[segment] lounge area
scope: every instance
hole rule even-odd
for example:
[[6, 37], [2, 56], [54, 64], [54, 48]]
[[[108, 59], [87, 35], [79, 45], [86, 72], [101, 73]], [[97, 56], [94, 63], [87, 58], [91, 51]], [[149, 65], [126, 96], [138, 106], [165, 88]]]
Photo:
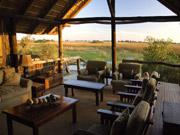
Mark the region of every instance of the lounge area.
[[[102, 135], [172, 135], [180, 134], [180, 119], [179, 115], [180, 93], [180, 75], [179, 54], [176, 55], [169, 50], [168, 45], [175, 44], [171, 41], [157, 40], [151, 37], [142, 43], [144, 51], [137, 58], [136, 54], [140, 54], [137, 49], [134, 56], [124, 57], [128, 50], [118, 46], [120, 41], [116, 39], [116, 25], [123, 24], [130, 24], [156, 22], [180, 22], [180, 17], [179, 6], [180, 2], [176, 0], [164, 2], [164, 0], [158, 0], [159, 4], [164, 6], [173, 12], [174, 16], [154, 16], [116, 17], [115, 10], [115, 0], [104, 0], [109, 11], [109, 17], [98, 17], [74, 18], [81, 10], [89, 4], [92, 0], [32, 0], [28, 1], [16, 0], [0, 0], [0, 102], [0, 135]], [[99, 41], [93, 40], [90, 45], [90, 40], [80, 45], [77, 42], [76, 47], [64, 47], [63, 36], [62, 32], [65, 27], [69, 27], [74, 24], [88, 24], [90, 23], [105, 24], [111, 26], [111, 40], [104, 40], [104, 45]], [[46, 44], [33, 39], [30, 45], [35, 48], [28, 48], [28, 43], [18, 41], [16, 33], [23, 33], [28, 34], [34, 35], [57, 35], [57, 42], [52, 43], [55, 49], [50, 48], [50, 39]], [[48, 56], [48, 49], [54, 55], [50, 60], [43, 56], [41, 60], [36, 61], [32, 61], [33, 53], [40, 54], [44, 56]], [[76, 63], [77, 70], [70, 73], [68, 66], [68, 62]], [[93, 51], [84, 61], [84, 56], [77, 56], [77, 54], [86, 53]], [[91, 49], [98, 46], [102, 50]], [[130, 56], [135, 51], [132, 46]], [[90, 46], [85, 52], [84, 46]], [[70, 53], [73, 58], [65, 56]], [[178, 60], [169, 61], [174, 57]], [[67, 40], [71, 40], [69, 31], [69, 36]], [[70, 49], [65, 51], [62, 47]], [[101, 50], [104, 55], [99, 55]], [[97, 54], [96, 58], [91, 56]], [[89, 37], [94, 36], [96, 35], [88, 35]], [[105, 52], [102, 48], [106, 48]], [[166, 74], [169, 78], [165, 78]], [[163, 71], [164, 74], [160, 76]], [[122, 43], [126, 45], [124, 41]]]
[[[48, 134], [55, 135], [61, 134], [66, 135], [72, 135], [76, 130], [81, 129], [87, 130], [87, 129], [91, 127], [91, 125], [96, 123], [100, 123], [100, 115], [96, 113], [97, 109], [110, 109], [110, 107], [106, 105], [107, 100], [108, 101], [114, 101], [115, 99], [119, 99], [119, 96], [115, 94], [112, 94], [112, 86], [108, 85], [110, 86], [105, 86], [104, 90], [103, 88], [104, 94], [104, 100], [99, 106], [95, 106], [94, 101], [94, 93], [86, 91], [78, 90], [73, 98], [79, 99], [79, 102], [77, 104], [77, 123], [75, 124], [72, 123], [72, 111], [70, 110], [45, 124], [39, 128], [39, 133], [45, 135], [50, 135]], [[166, 101], [177, 103], [180, 103], [180, 100], [178, 96], [180, 91], [179, 90], [180, 88], [178, 84], [174, 84], [162, 82], [159, 82], [158, 86], [157, 84], [157, 89], [159, 90], [158, 95], [158, 99], [156, 103], [154, 118], [153, 122], [155, 123], [150, 127], [148, 134], [153, 135], [163, 135], [163, 123], [162, 116], [163, 106], [163, 102]], [[31, 135], [32, 133], [32, 129], [22, 124], [16, 123], [18, 122], [13, 122], [14, 134], [15, 135], [23, 134], [26, 135]], [[2, 128], [0, 128], [0, 134], [5, 135], [7, 135], [7, 127], [6, 118], [4, 114], [2, 115], [1, 113], [0, 118], [0, 124]], [[55, 87], [47, 91], [46, 90], [46, 94], [51, 93], [62, 95], [64, 95], [64, 89], [63, 84], [59, 86]], [[76, 80], [77, 74], [78, 73], [73, 74], [65, 77], [64, 80], [67, 80], [72, 79]]]

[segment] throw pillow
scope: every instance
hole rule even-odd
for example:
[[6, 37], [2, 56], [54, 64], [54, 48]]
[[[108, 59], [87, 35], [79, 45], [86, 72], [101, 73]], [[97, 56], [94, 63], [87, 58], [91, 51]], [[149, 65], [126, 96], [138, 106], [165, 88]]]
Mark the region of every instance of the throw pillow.
[[19, 85], [20, 84], [21, 74], [19, 73], [12, 73], [10, 78], [6, 80], [3, 84], [3, 86], [8, 86], [15, 85]]
[[4, 70], [3, 68], [4, 74], [4, 81], [6, 81], [10, 78], [12, 78], [10, 77], [14, 74], [12, 73], [15, 73], [15, 69], [13, 68], [5, 68]]
[[130, 113], [129, 108], [126, 108], [122, 113], [114, 122], [112, 126], [110, 135], [122, 135], [124, 133], [129, 117]]
[[3, 82], [4, 74], [2, 70], [0, 70], [0, 86]]
[[122, 70], [123, 78], [128, 79], [132, 79], [133, 78], [133, 74], [134, 70]]

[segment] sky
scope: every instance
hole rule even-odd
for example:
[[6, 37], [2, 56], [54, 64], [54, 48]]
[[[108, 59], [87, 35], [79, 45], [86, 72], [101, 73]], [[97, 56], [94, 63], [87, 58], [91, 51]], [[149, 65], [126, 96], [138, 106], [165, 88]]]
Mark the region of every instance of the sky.
[[[130, 24], [126, 24], [116, 25], [116, 37], [117, 41], [120, 40], [125, 40], [144, 41], [146, 37], [147, 36], [151, 36], [155, 38], [161, 39], [165, 39], [169, 38], [173, 40], [173, 42], [177, 42], [180, 43], [180, 37], [179, 39], [180, 31], [180, 22], [173, 22], [171, 23], [148, 23]], [[175, 14], [163, 5], [156, 0], [116, 0], [116, 17], [122, 17], [145, 16], [164, 16], [175, 15]], [[111, 25], [97, 24], [75, 24], [70, 27], [68, 27], [64, 28], [62, 34], [63, 32], [63, 40], [70, 40], [68, 41], [75, 40], [111, 40]], [[84, 8], [83, 8], [75, 18], [94, 17], [110, 17], [110, 14], [109, 9], [107, 4], [107, 0], [93, 0]], [[40, 36], [39, 34], [38, 36], [32, 35], [37, 39], [49, 39], [58, 40], [58, 37], [55, 35], [44, 35]], [[17, 39], [20, 40], [26, 34], [17, 34]]]

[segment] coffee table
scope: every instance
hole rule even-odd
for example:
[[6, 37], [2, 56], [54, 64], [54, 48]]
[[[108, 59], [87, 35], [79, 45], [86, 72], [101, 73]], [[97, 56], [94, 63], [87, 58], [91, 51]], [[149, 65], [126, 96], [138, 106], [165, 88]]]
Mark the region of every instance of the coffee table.
[[103, 89], [105, 85], [104, 83], [91, 82], [87, 81], [77, 80], [70, 80], [66, 81], [62, 84], [64, 84], [65, 91], [65, 95], [67, 98], [68, 94], [68, 88], [72, 88], [72, 96], [76, 95], [75, 94], [74, 88], [75, 89], [84, 90], [91, 91], [95, 93], [96, 101], [96, 106], [100, 105], [99, 104], [99, 94], [100, 92], [101, 103], [103, 100]]
[[[39, 135], [39, 127], [51, 120], [62, 114], [66, 111], [70, 109], [72, 109], [72, 115], [73, 123], [75, 123], [77, 122], [76, 117], [76, 104], [78, 101], [78, 99], [68, 98], [69, 97], [64, 97], [64, 99], [60, 100], [61, 104], [62, 105], [47, 106], [38, 108], [33, 110], [31, 109], [27, 109], [27, 106], [24, 104], [19, 105], [3, 111], [4, 115], [5, 113], [7, 117], [8, 135], [13, 135], [13, 126], [12, 122], [13, 120], [28, 126], [33, 128], [33, 135]], [[41, 97], [38, 98], [40, 98], [45, 97], [51, 95], [49, 94]], [[56, 96], [58, 96], [57, 94]]]

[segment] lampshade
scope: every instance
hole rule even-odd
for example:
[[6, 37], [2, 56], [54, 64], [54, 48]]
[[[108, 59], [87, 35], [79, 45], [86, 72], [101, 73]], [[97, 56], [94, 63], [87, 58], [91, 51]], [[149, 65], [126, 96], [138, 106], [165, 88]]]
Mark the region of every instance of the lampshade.
[[32, 59], [31, 60], [31, 55], [20, 55], [20, 57], [19, 64], [24, 67], [33, 66]]

